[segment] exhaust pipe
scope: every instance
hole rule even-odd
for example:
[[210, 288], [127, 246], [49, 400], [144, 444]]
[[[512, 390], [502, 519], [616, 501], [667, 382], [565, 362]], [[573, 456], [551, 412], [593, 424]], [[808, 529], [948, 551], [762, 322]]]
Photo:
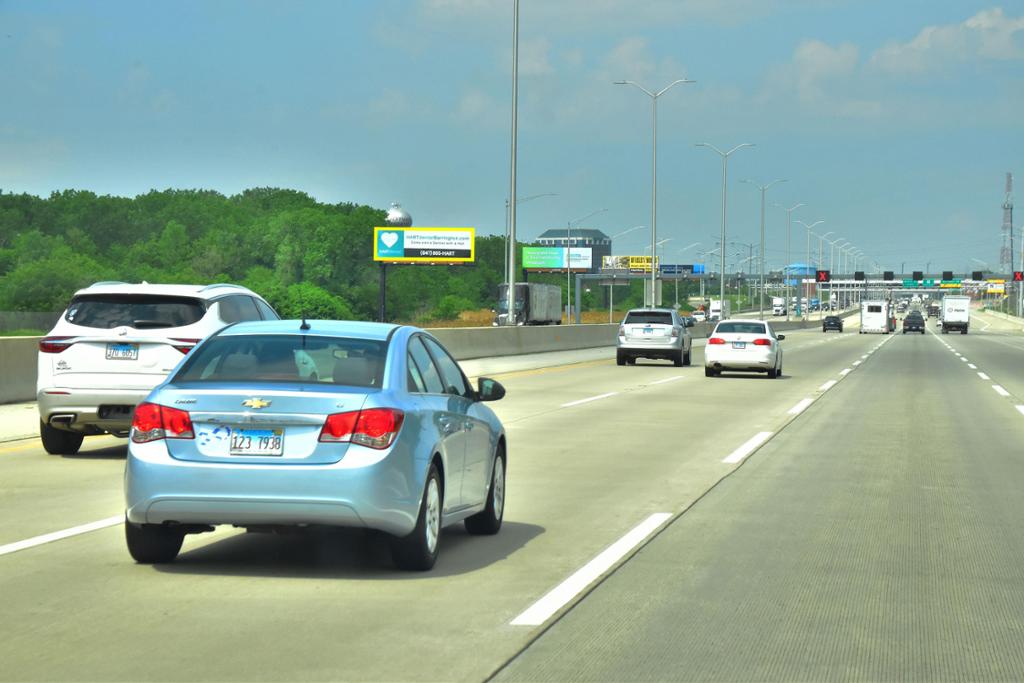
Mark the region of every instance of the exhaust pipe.
[[54, 414], [49, 419], [49, 424], [54, 425], [70, 426], [75, 420], [75, 415], [71, 414]]

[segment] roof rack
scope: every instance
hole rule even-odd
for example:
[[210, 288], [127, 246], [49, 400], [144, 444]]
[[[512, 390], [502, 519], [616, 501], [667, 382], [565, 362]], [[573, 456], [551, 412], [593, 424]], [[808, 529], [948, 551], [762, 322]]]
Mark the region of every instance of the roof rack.
[[113, 285], [128, 284], [122, 281], [100, 281], [92, 283], [90, 286], [94, 286]]
[[211, 289], [224, 287], [238, 289], [245, 289], [245, 287], [236, 284], [228, 283], [214, 283], [204, 287], [199, 291], [203, 292]]

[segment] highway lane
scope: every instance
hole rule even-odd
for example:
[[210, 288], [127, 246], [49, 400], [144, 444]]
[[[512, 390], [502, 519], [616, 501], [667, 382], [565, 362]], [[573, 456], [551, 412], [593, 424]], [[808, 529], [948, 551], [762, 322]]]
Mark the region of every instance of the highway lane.
[[973, 330], [968, 336], [898, 335], [886, 342], [863, 367], [832, 389], [556, 623], [496, 677], [500, 680], [1020, 680], [1024, 675], [1024, 653], [1018, 644], [1024, 621], [1024, 536], [1019, 531], [1024, 508], [1024, 415], [982, 381], [946, 345], [971, 350], [969, 362], [1020, 364], [1022, 339]]
[[[535, 630], [509, 623], [532, 603], [652, 513], [682, 511], [737, 465], [721, 462], [757, 432], [776, 430], [795, 417], [789, 412], [857, 362], [870, 366], [872, 350], [889, 337], [827, 334], [812, 328], [786, 335], [785, 378], [776, 381], [757, 376], [711, 379], [703, 377], [699, 344], [691, 369], [653, 362], [618, 368], [611, 360], [503, 375], [509, 398], [495, 405], [510, 430], [510, 469], [506, 528], [495, 538], [473, 538], [456, 528], [445, 533], [439, 566], [429, 575], [402, 574], [391, 569], [382, 539], [355, 531], [288, 537], [245, 534], [230, 529], [188, 539], [178, 563], [161, 569], [131, 564], [118, 526], [0, 556], [0, 582], [8, 618], [0, 628], [0, 659], [13, 679], [65, 678], [118, 680], [187, 679], [482, 679], [526, 644]], [[45, 510], [49, 531], [120, 513], [121, 462], [118, 457], [53, 458], [35, 450], [0, 452], [0, 481], [4, 482], [5, 543], [19, 524], [39, 530], [35, 510]], [[42, 467], [50, 487], [22, 485]]]

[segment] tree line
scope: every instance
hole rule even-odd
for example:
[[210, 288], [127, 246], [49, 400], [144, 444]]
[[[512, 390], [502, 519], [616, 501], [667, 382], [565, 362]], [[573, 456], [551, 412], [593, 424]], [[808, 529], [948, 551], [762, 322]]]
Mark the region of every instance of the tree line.
[[[378, 310], [378, 266], [372, 259], [373, 226], [384, 225], [385, 210], [352, 203], [323, 204], [301, 191], [276, 188], [253, 188], [231, 197], [212, 190], [155, 190], [132, 198], [101, 195], [81, 190], [56, 191], [48, 197], [0, 192], [0, 311], [63, 311], [74, 291], [100, 280], [173, 284], [240, 283], [263, 296], [285, 317], [375, 320]], [[499, 282], [503, 282], [504, 241], [500, 236], [478, 236], [474, 266], [406, 266], [389, 268], [387, 294], [388, 319], [418, 322], [455, 318], [463, 310], [493, 307]], [[564, 285], [564, 276], [531, 276], [532, 280]], [[604, 297], [589, 296], [585, 304], [598, 307]]]

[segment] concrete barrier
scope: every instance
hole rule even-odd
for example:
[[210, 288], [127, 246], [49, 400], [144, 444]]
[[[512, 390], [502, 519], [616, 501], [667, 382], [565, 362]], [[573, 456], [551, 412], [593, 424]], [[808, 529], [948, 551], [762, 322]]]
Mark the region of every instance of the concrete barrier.
[[[436, 328], [428, 330], [445, 345], [457, 360], [519, 355], [543, 352], [576, 350], [615, 345], [618, 324], [592, 324], [588, 325], [547, 326], [537, 327]], [[38, 337], [0, 337], [0, 404], [35, 400]], [[778, 331], [794, 330], [821, 325], [817, 320], [806, 321], [773, 321], [772, 325]], [[707, 338], [713, 328], [712, 324], [700, 323], [689, 330], [695, 339]]]
[[[441, 341], [458, 361], [486, 357], [507, 356], [549, 351], [575, 350], [614, 345], [618, 325], [599, 324], [593, 325], [499, 328], [439, 328], [428, 330]], [[36, 387], [38, 337], [0, 337], [0, 404], [34, 400]]]
[[0, 337], [0, 403], [8, 403], [34, 400], [36, 387], [37, 365], [38, 337]]

